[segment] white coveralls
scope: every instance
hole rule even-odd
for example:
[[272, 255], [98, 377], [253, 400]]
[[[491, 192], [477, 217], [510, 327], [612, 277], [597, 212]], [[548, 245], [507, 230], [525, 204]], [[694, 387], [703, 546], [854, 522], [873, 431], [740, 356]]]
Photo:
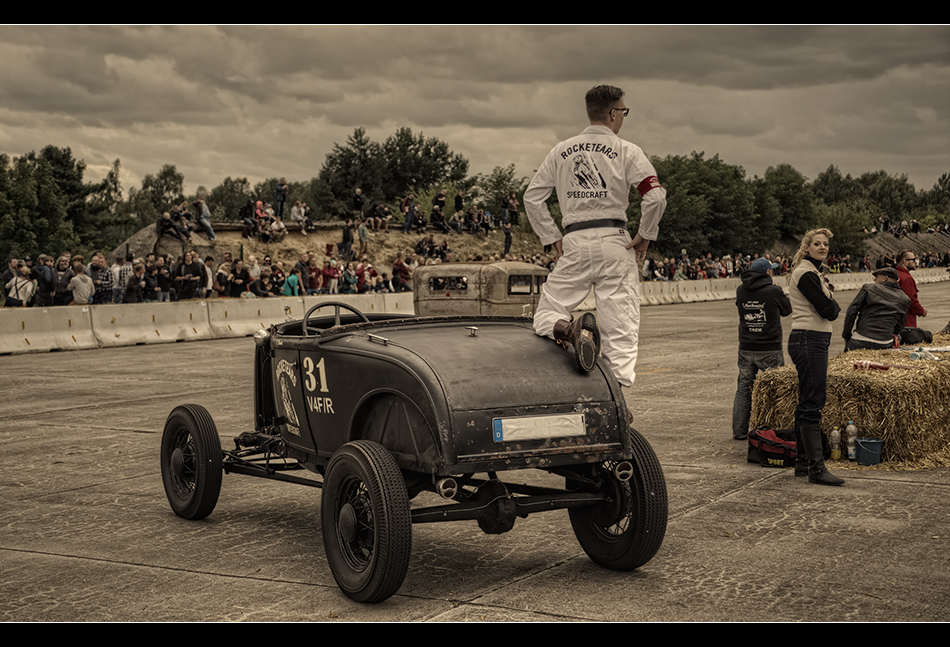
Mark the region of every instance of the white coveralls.
[[[639, 233], [643, 239], [656, 240], [659, 222], [666, 207], [666, 191], [659, 185], [654, 167], [639, 147], [621, 139], [607, 126], [592, 125], [575, 137], [560, 143], [550, 152], [524, 194], [527, 215], [542, 244], [551, 245], [563, 237], [548, 211], [546, 201], [556, 188], [564, 226], [595, 220], [613, 220], [625, 222], [630, 186], [636, 186], [642, 197]], [[579, 305], [593, 288], [596, 299], [603, 359], [623, 386], [632, 386], [635, 377], [640, 311], [639, 272], [635, 249], [625, 249], [631, 240], [626, 228], [619, 224], [568, 232], [563, 238], [563, 253], [545, 284], [533, 321], [536, 334], [552, 338], [555, 322], [570, 319], [570, 312]]]

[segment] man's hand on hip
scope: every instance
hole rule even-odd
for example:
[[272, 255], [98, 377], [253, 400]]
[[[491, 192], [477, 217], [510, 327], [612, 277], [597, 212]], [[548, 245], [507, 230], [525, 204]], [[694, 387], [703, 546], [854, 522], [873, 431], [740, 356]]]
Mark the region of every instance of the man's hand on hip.
[[644, 260], [648, 247], [650, 241], [644, 238], [638, 233], [626, 247], [627, 250], [632, 248], [636, 250], [636, 258], [638, 262], [642, 262]]

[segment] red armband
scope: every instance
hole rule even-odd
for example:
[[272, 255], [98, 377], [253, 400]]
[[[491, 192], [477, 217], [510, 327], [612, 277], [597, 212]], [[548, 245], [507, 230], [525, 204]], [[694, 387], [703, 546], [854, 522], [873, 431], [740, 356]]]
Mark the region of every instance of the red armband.
[[655, 176], [650, 176], [645, 178], [642, 182], [638, 184], [637, 189], [641, 196], [641, 197], [651, 190], [655, 188], [661, 188], [658, 178]]

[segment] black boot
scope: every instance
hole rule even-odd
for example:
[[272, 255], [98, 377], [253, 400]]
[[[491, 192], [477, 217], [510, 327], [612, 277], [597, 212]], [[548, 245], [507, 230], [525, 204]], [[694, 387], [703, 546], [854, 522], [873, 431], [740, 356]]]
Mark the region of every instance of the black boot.
[[562, 345], [569, 344], [573, 347], [578, 367], [581, 371], [588, 373], [594, 370], [597, 357], [600, 351], [600, 335], [595, 315], [589, 312], [583, 314], [577, 319], [572, 321], [560, 320], [554, 325], [554, 336], [556, 341]]
[[801, 436], [805, 446], [808, 469], [809, 482], [824, 485], [839, 486], [844, 484], [844, 480], [834, 476], [825, 467], [824, 460], [821, 428], [819, 424], [801, 423], [800, 428]]
[[801, 430], [798, 422], [796, 421], [795, 425], [796, 451], [796, 458], [794, 475], [797, 477], [801, 477], [808, 476], [808, 462], [804, 444], [802, 439]]

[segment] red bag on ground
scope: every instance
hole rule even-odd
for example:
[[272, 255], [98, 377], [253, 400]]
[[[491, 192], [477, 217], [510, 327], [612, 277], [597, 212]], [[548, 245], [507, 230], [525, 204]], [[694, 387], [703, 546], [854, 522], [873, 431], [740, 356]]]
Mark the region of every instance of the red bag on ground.
[[795, 438], [794, 429], [782, 430], [775, 430], [760, 425], [749, 433], [748, 442], [748, 452], [747, 461], [751, 463], [757, 463], [763, 466], [784, 468], [794, 466], [797, 455], [797, 443]]

